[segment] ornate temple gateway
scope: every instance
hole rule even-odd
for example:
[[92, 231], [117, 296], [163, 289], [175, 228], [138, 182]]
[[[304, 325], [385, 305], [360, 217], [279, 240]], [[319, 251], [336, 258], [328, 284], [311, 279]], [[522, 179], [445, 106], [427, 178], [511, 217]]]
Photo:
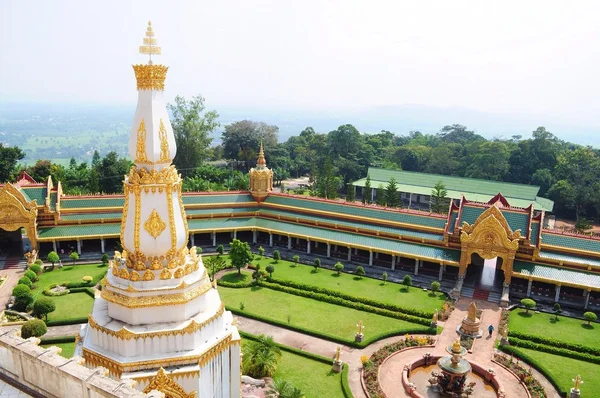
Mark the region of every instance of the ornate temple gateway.
[[[182, 199], [182, 182], [172, 162], [176, 152], [175, 140], [163, 96], [167, 66], [153, 64], [151, 58], [148, 64], [133, 66], [137, 80], [138, 102], [131, 131], [130, 154], [135, 163], [123, 182], [125, 195], [119, 239], [124, 250], [114, 255], [100, 296], [96, 298], [89, 322], [82, 330], [77, 350], [91, 367], [103, 366], [116, 378], [135, 380], [137, 389], [147, 392], [156, 389], [171, 397], [235, 397], [240, 395], [240, 338], [231, 313], [225, 310], [217, 291], [212, 285], [195, 247], [188, 248], [188, 225]], [[161, 54], [149, 22], [141, 54]]]

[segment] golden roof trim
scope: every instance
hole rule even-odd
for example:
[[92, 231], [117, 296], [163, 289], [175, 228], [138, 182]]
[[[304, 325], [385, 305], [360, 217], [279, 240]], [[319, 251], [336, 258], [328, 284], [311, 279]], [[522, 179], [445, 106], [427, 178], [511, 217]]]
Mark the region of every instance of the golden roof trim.
[[162, 306], [182, 305], [202, 295], [211, 289], [210, 283], [204, 283], [199, 286], [183, 293], [178, 293], [156, 296], [128, 296], [114, 292], [108, 289], [103, 289], [101, 293], [102, 298], [109, 302], [129, 308], [144, 308]]

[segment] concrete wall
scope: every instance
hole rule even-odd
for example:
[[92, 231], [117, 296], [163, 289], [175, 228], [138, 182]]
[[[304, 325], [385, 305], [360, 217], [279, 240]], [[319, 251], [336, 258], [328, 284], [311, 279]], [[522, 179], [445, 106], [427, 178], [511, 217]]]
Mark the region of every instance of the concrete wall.
[[18, 385], [23, 386], [44, 397], [55, 398], [67, 397], [76, 398], [122, 397], [131, 398], [154, 397], [152, 398], [164, 397], [163, 393], [155, 393], [145, 394], [131, 387], [131, 382], [122, 382], [109, 378], [107, 370], [103, 368], [90, 369], [82, 365], [83, 359], [79, 357], [67, 359], [59, 355], [57, 347], [43, 348], [38, 346], [39, 339], [33, 338], [25, 340], [16, 335], [16, 329], [0, 328], [0, 375]]

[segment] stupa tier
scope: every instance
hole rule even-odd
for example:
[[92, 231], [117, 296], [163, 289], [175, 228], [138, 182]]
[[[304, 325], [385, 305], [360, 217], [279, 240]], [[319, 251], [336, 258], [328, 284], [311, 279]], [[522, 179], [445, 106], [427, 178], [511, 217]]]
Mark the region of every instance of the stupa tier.
[[[216, 288], [211, 283], [201, 258], [194, 247], [188, 249], [188, 228], [181, 193], [182, 181], [172, 161], [176, 152], [174, 136], [163, 96], [167, 67], [153, 64], [151, 60], [145, 65], [134, 65], [139, 96], [128, 148], [135, 164], [124, 180], [125, 200], [120, 237], [123, 252], [115, 252], [100, 294], [96, 299], [88, 323], [82, 330], [77, 350], [90, 366], [105, 366], [113, 377], [136, 380], [136, 387], [143, 391], [157, 389], [170, 394], [175, 390], [180, 397], [208, 396], [213, 397], [232, 397], [240, 395], [240, 338], [231, 313], [225, 310]], [[150, 22], [140, 52], [151, 55], [160, 54]]]

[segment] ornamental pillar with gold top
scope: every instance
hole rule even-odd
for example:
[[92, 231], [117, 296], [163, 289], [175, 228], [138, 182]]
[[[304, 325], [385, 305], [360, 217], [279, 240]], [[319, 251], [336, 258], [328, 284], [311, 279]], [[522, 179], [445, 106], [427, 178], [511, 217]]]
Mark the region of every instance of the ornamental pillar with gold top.
[[259, 154], [256, 167], [250, 170], [250, 191], [255, 200], [259, 202], [264, 201], [273, 189], [273, 171], [267, 167], [263, 147], [262, 140], [260, 144]]
[[[224, 398], [240, 395], [240, 337], [230, 312], [225, 310], [217, 290], [213, 289], [201, 257], [194, 246], [188, 250], [188, 228], [182, 200], [182, 180], [172, 162], [177, 149], [163, 94], [168, 67], [154, 64], [150, 58], [148, 63], [133, 66], [137, 83], [138, 99], [129, 142], [129, 152], [135, 164], [124, 178], [125, 201], [123, 211], [120, 236], [123, 252], [116, 252], [104, 282], [100, 297], [96, 298], [87, 324], [80, 334], [82, 338], [75, 354], [83, 356], [88, 366], [105, 366], [113, 377], [135, 380], [140, 391], [156, 386], [169, 396], [190, 397], [194, 396]], [[140, 52], [149, 56], [161, 54], [150, 22]]]

